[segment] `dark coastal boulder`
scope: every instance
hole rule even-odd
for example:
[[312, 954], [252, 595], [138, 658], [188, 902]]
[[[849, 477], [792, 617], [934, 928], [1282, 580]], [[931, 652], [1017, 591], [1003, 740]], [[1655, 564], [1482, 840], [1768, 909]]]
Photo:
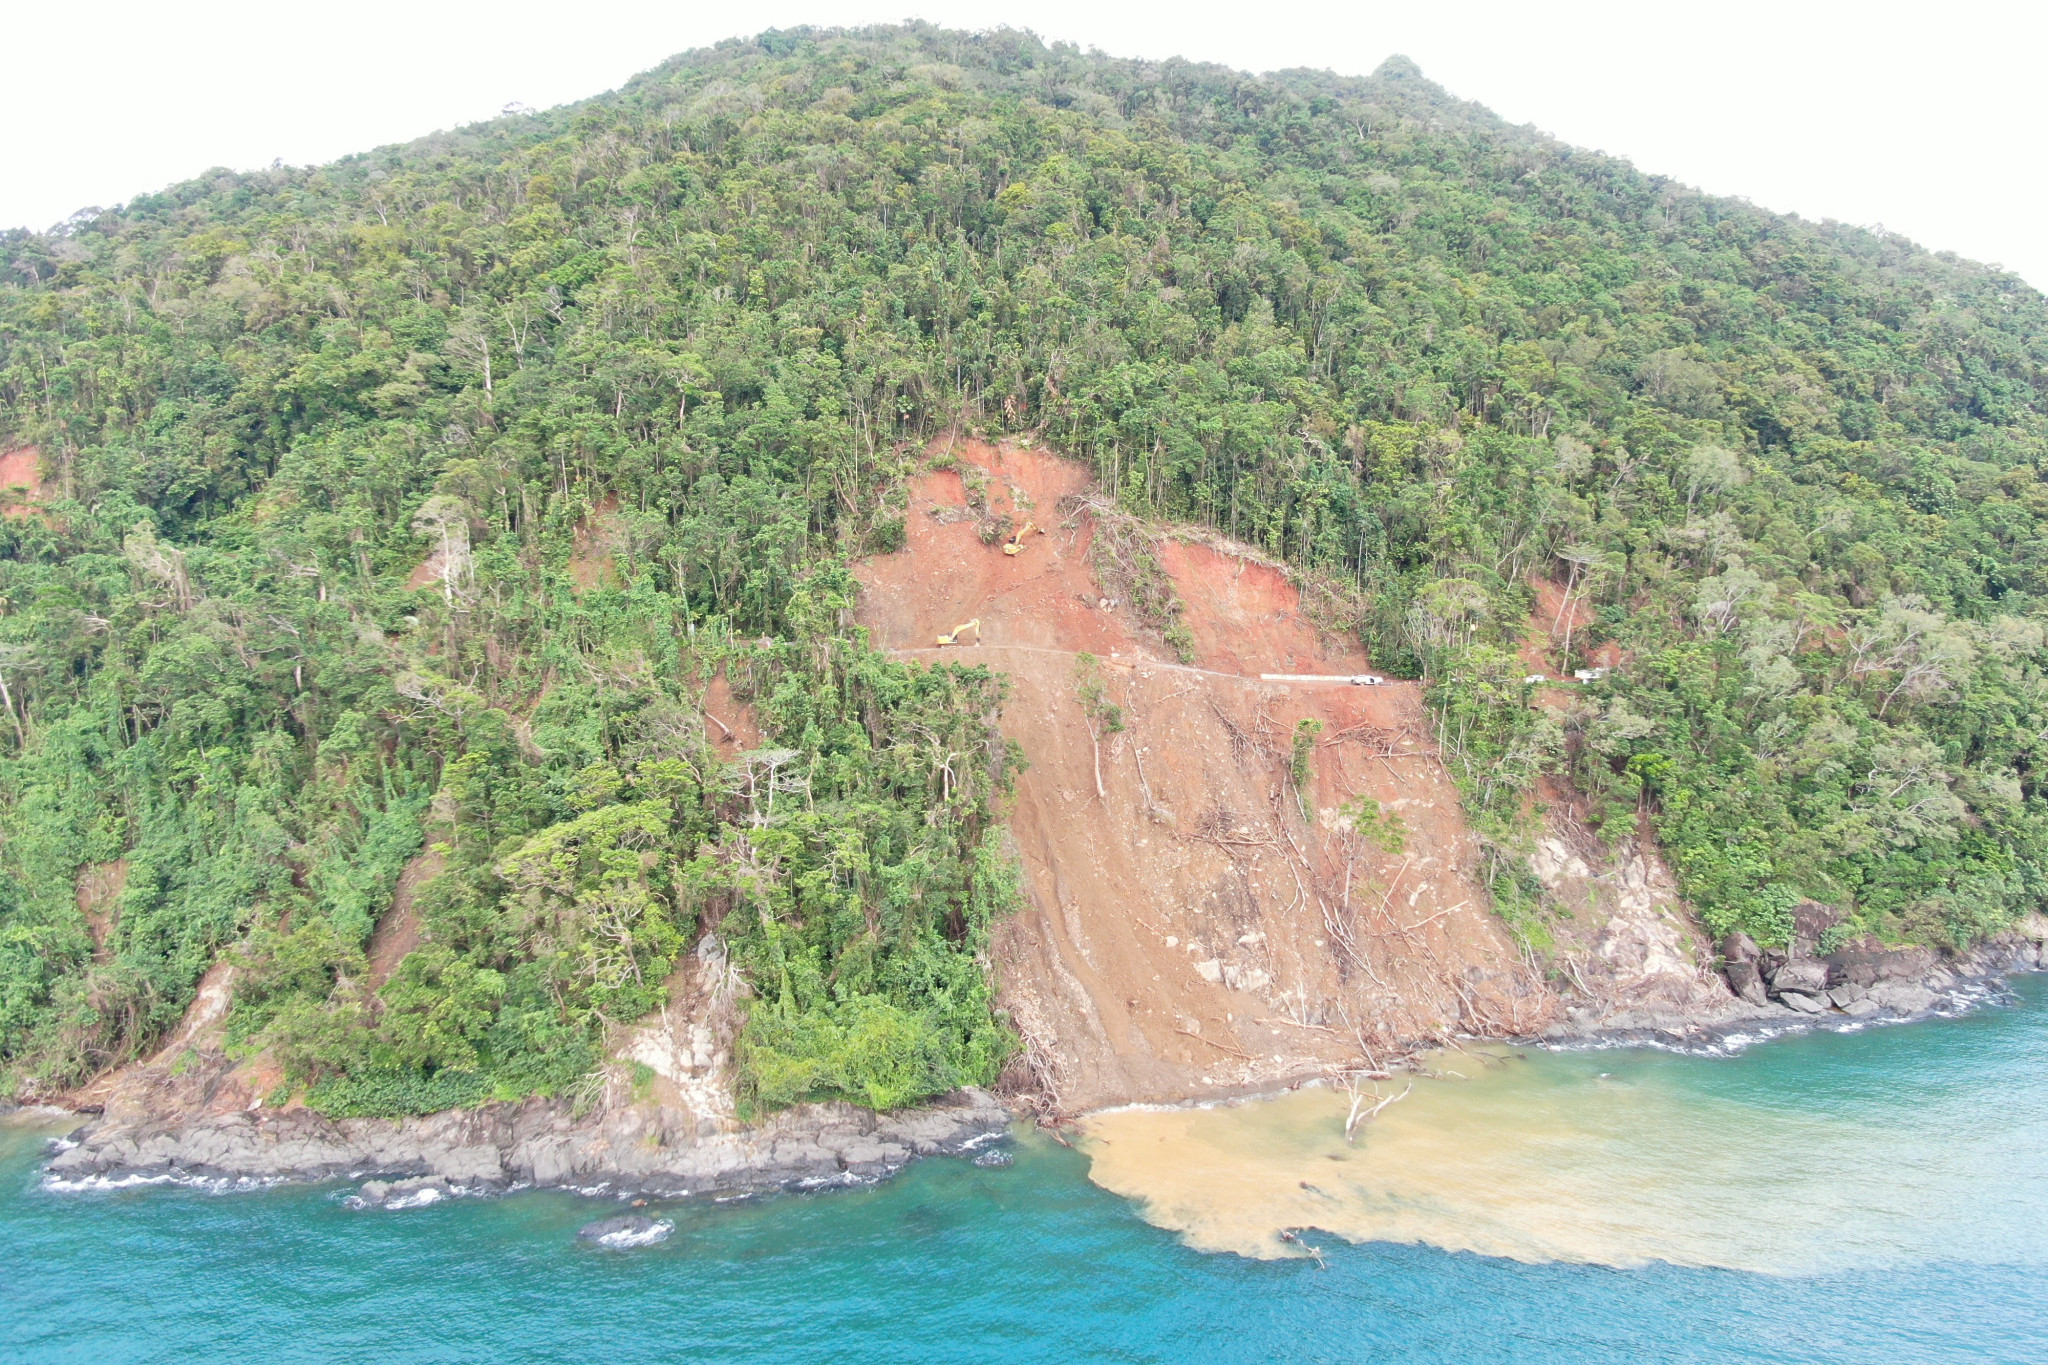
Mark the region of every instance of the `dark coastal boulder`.
[[1829, 972], [1827, 964], [1817, 959], [1800, 957], [1790, 959], [1772, 971], [1769, 977], [1769, 994], [1783, 999], [1789, 993], [1817, 999], [1827, 992]]
[[1724, 968], [1725, 976], [1732, 991], [1739, 997], [1752, 1005], [1761, 1006], [1767, 1003], [1767, 996], [1761, 975], [1754, 960], [1731, 959]]
[[409, 1208], [437, 1202], [456, 1192], [447, 1179], [437, 1176], [402, 1179], [394, 1181], [370, 1180], [363, 1183], [356, 1197], [361, 1208]]
[[1721, 947], [1722, 955], [1730, 963], [1741, 962], [1754, 964], [1758, 959], [1761, 951], [1755, 940], [1746, 933], [1738, 929], [1726, 934]]
[[1910, 981], [1887, 980], [1875, 985], [1864, 998], [1882, 1008], [1898, 1014], [1911, 1016], [1933, 1009], [1939, 998], [1934, 990]]
[[1834, 907], [1808, 900], [1800, 902], [1792, 908], [1793, 929], [1790, 956], [1796, 958], [1817, 956], [1823, 935], [1840, 921], [1841, 915]]
[[1870, 988], [1884, 982], [1903, 981], [1916, 982], [1923, 981], [1941, 969], [1941, 954], [1935, 949], [1921, 946], [1887, 947], [1875, 940], [1867, 938], [1843, 947], [1826, 957], [1833, 981]]

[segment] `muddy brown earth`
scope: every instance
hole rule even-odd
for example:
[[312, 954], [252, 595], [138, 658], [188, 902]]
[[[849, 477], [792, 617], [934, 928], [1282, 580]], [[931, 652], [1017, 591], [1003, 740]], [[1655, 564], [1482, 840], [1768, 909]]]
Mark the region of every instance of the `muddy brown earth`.
[[40, 452], [35, 446], [22, 446], [0, 452], [0, 516], [25, 516], [30, 514], [43, 499]]
[[[1181, 663], [1159, 624], [1109, 596], [1092, 563], [1098, 526], [1088, 512], [1046, 517], [1087, 486], [1085, 470], [1045, 453], [961, 442], [949, 452], [970, 473], [936, 472], [913, 483], [904, 550], [865, 563], [860, 618], [877, 644], [910, 659], [985, 664], [1012, 680], [1002, 725], [1029, 757], [1007, 822], [1023, 869], [1028, 908], [998, 932], [993, 952], [1003, 1000], [1025, 1040], [1032, 1081], [1049, 1108], [1062, 1114], [1133, 1101], [1169, 1101], [1265, 1089], [1343, 1066], [1376, 1065], [1451, 1033], [1531, 1034], [1556, 1022], [1559, 1001], [1488, 908], [1455, 789], [1435, 753], [1417, 684], [1398, 680], [1362, 687], [1347, 680], [1374, 667], [1352, 640], [1319, 631], [1285, 569], [1223, 542], [1165, 539], [1154, 553], [1180, 598], [1194, 658]], [[1094, 655], [1123, 728], [1102, 734], [1080, 699], [1082, 652]], [[1013, 557], [981, 539], [979, 522], [1001, 514], [1047, 527]], [[1400, 819], [1401, 838], [1375, 840], [1353, 828], [1345, 810], [1362, 797]], [[1309, 785], [1298, 790], [1290, 771], [1296, 726], [1316, 721]], [[980, 644], [934, 647], [937, 634], [979, 618]], [[1270, 682], [1262, 673], [1329, 675], [1328, 683]], [[986, 508], [969, 507], [969, 485], [981, 486]]]

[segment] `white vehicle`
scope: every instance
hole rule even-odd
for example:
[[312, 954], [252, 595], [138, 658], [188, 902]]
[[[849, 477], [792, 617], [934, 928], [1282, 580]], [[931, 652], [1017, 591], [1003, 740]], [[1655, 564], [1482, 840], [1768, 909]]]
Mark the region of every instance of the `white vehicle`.
[[1547, 675], [1538, 673], [1525, 676], [1523, 682], [1527, 685], [1542, 684], [1548, 681]]
[[1597, 681], [1608, 675], [1610, 669], [1604, 666], [1590, 669], [1583, 669], [1575, 670], [1574, 679], [1580, 682], [1590, 682]]
[[1373, 686], [1383, 684], [1386, 680], [1379, 675], [1365, 674], [1352, 676], [1351, 681], [1354, 685]]

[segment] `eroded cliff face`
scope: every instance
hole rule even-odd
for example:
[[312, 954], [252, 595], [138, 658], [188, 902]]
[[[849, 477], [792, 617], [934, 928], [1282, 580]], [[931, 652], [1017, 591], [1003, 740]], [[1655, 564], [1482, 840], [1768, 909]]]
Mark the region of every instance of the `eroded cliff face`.
[[1714, 966], [1717, 954], [1679, 894], [1676, 882], [1644, 819], [1616, 844], [1602, 841], [1581, 822], [1581, 801], [1552, 779], [1544, 779], [1540, 792], [1545, 814], [1528, 863], [1562, 913], [1552, 919], [1554, 986], [1562, 998], [1562, 1027], [1571, 1031], [1663, 1029], [1729, 1021], [1763, 1011], [1740, 1000]]
[[[1494, 915], [1474, 873], [1476, 855], [1453, 785], [1432, 746], [1417, 684], [1397, 680], [1363, 687], [1339, 679], [1372, 671], [1353, 639], [1318, 629], [1286, 571], [1223, 542], [1165, 539], [1151, 553], [1180, 599], [1192, 659], [1184, 664], [1134, 604], [1118, 599], [1108, 527], [1073, 499], [1088, 492], [1081, 468], [1040, 452], [958, 442], [949, 451], [961, 466], [914, 482], [903, 551], [864, 564], [861, 616], [877, 644], [909, 657], [987, 664], [1013, 680], [1002, 724], [1029, 757], [1008, 823], [1025, 876], [1028, 907], [998, 932], [993, 952], [1003, 1000], [1025, 1040], [1031, 1085], [1045, 1108], [1061, 1114], [1134, 1101], [1169, 1101], [1268, 1088], [1341, 1067], [1372, 1066], [1447, 1034], [1524, 1035], [1559, 1022], [1561, 1002]], [[1092, 653], [1123, 728], [1104, 734], [1082, 698], [1081, 652]], [[979, 533], [1000, 517], [1045, 528], [1012, 557]], [[1375, 838], [1346, 815], [1364, 797], [1400, 820], [1401, 838]], [[1297, 789], [1291, 769], [1296, 726], [1317, 721], [1307, 786]], [[937, 633], [979, 618], [980, 644], [933, 648]], [[1265, 674], [1331, 674], [1332, 682], [1272, 682]]]

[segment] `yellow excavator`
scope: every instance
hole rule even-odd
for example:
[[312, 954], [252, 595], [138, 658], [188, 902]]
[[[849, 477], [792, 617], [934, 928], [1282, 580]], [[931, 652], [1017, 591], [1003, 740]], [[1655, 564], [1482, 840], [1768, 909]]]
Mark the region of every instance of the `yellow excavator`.
[[1036, 527], [1035, 522], [1027, 521], [1016, 533], [1012, 540], [1003, 546], [1003, 552], [1008, 556], [1014, 556], [1021, 552], [1024, 547], [1023, 542], [1025, 537], [1034, 531], [1038, 531], [1042, 534], [1042, 529]]
[[939, 635], [935, 642], [937, 646], [954, 646], [962, 643], [960, 637], [971, 629], [974, 633], [976, 646], [980, 643], [980, 623], [978, 618], [957, 626], [951, 633]]

